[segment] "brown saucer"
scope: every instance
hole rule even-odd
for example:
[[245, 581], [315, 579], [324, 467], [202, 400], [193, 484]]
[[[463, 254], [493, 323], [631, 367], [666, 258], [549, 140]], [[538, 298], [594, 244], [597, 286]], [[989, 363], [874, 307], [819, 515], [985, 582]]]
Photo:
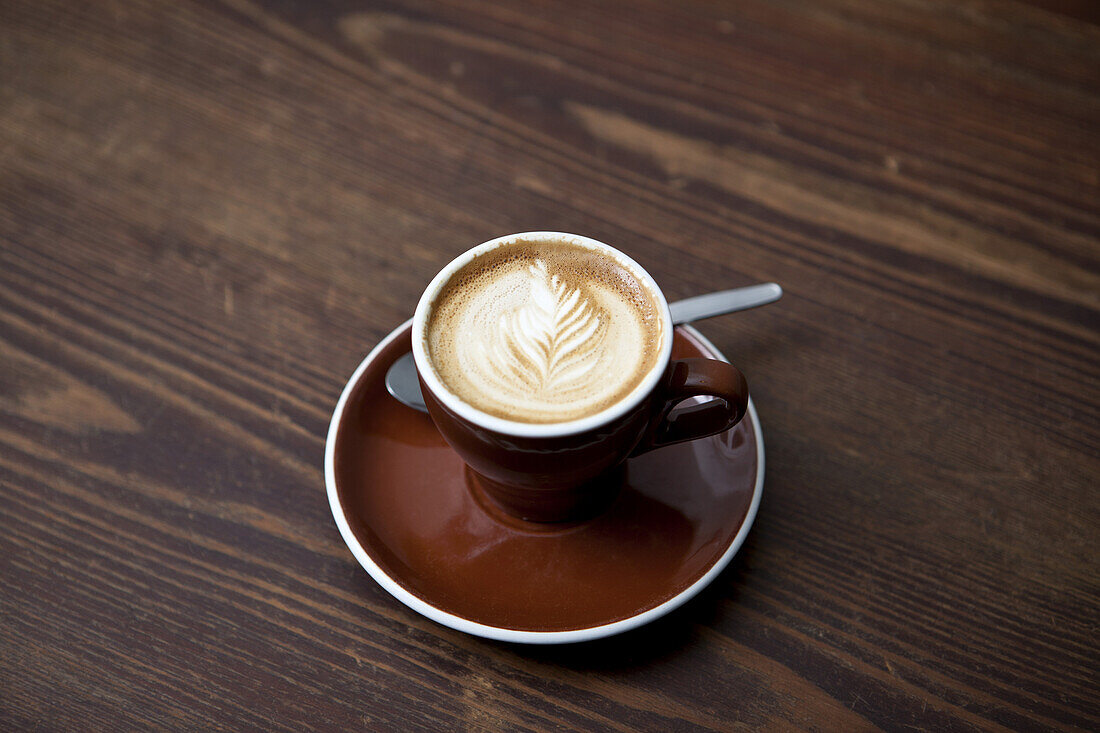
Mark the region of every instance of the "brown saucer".
[[[569, 525], [533, 524], [503, 516], [490, 501], [468, 489], [463, 462], [443, 441], [428, 416], [398, 403], [385, 391], [384, 376], [391, 363], [411, 348], [408, 321], [385, 338], [360, 365], [343, 392], [333, 416], [326, 446], [326, 480], [333, 516], [348, 546], [363, 566], [383, 587], [408, 606], [445, 625], [485, 637], [527, 643], [561, 643], [592, 639], [628, 630], [663, 615], [695, 595], [724, 568], [740, 546], [754, 519], [762, 487], [763, 452], [757, 415], [750, 400], [748, 417], [727, 433], [654, 451], [627, 462], [624, 488], [607, 511], [593, 520]], [[677, 327], [672, 357], [723, 356], [693, 328]]]

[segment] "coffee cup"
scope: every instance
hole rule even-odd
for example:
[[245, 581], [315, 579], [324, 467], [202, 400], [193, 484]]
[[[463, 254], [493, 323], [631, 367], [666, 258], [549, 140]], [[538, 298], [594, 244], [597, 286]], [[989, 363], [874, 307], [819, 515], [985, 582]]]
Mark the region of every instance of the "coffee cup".
[[[443, 438], [467, 464], [467, 480], [472, 490], [511, 517], [533, 522], [558, 522], [591, 518], [614, 500], [627, 458], [657, 448], [722, 432], [736, 425], [745, 414], [749, 392], [743, 375], [728, 363], [711, 359], [672, 359], [673, 327], [667, 301], [652, 277], [636, 261], [610, 246], [587, 237], [557, 232], [529, 232], [497, 238], [476, 246], [453, 260], [430, 282], [415, 310], [412, 328], [412, 350], [428, 412]], [[679, 404], [696, 397], [715, 398], [684, 407]]]

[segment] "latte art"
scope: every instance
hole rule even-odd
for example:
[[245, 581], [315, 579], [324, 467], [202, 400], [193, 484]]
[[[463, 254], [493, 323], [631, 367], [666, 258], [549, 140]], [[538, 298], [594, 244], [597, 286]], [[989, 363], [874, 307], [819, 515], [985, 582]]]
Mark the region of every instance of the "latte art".
[[544, 263], [540, 258], [528, 270], [531, 281], [528, 301], [515, 310], [501, 315], [497, 338], [480, 344], [491, 372], [500, 373], [509, 383], [521, 383], [530, 389], [541, 392], [554, 391], [583, 378], [596, 366], [598, 349], [603, 339], [598, 314], [578, 288], [569, 291], [557, 275], [550, 276]]
[[459, 399], [491, 415], [521, 422], [544, 423], [568, 421], [599, 412], [627, 396], [655, 367], [662, 341], [662, 324], [656, 299], [631, 271], [607, 255], [564, 241], [516, 241], [479, 256], [453, 275], [434, 301], [425, 332], [425, 346], [438, 377]]

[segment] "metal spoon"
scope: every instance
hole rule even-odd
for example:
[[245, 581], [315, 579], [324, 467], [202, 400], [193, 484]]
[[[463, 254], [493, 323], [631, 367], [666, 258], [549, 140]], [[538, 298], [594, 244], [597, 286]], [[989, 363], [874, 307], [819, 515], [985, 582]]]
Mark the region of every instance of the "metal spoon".
[[[675, 302], [670, 304], [673, 326], [769, 304], [780, 299], [783, 290], [777, 283], [766, 283], [696, 296]], [[413, 357], [410, 351], [398, 359], [391, 366], [386, 375], [385, 382], [387, 390], [395, 399], [415, 409], [427, 412], [421, 391]]]

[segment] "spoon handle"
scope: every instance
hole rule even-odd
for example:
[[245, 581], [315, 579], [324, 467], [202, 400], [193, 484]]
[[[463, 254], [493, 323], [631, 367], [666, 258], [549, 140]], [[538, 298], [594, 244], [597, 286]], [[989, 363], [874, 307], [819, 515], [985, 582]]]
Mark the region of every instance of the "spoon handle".
[[673, 324], [687, 323], [775, 302], [782, 296], [782, 289], [776, 282], [763, 284], [710, 293], [681, 300], [670, 304], [670, 308]]

